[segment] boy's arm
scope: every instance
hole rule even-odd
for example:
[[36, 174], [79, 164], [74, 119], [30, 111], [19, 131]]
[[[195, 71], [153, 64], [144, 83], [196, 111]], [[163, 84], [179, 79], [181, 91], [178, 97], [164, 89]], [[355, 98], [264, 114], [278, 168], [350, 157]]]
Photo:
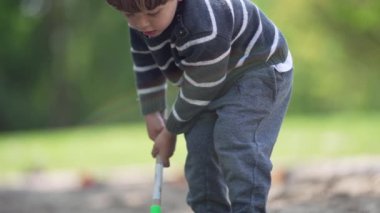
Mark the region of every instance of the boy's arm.
[[230, 40], [226, 38], [217, 35], [214, 39], [204, 43], [182, 48], [177, 47], [181, 54], [186, 56], [179, 65], [184, 72], [183, 79], [180, 90], [171, 112], [166, 122], [167, 129], [171, 132], [177, 134], [185, 132], [189, 126], [192, 119], [200, 112], [217, 96], [224, 85], [227, 74], [228, 65], [230, 50]]
[[153, 146], [152, 153], [154, 157], [159, 153], [164, 166], [166, 167], [170, 166], [169, 159], [174, 153], [176, 142], [176, 136], [166, 130], [162, 112], [164, 112], [166, 100], [165, 101], [166, 82], [165, 78], [153, 59], [150, 51], [138, 32], [130, 28], [131, 50], [134, 66], [133, 66], [136, 77], [137, 93], [138, 93], [141, 109], [145, 119], [148, 134], [151, 140], [155, 142]]
[[164, 120], [161, 112], [154, 112], [144, 116], [145, 121], [148, 134], [149, 137], [153, 142], [156, 138], [164, 128], [165, 127]]
[[130, 33], [131, 51], [133, 62], [133, 69], [135, 73], [136, 78], [136, 82], [137, 92], [139, 100], [142, 113], [146, 115], [157, 112], [163, 112], [165, 109], [165, 97], [166, 87], [167, 87], [165, 78], [161, 72], [153, 59], [152, 55], [144, 41], [137, 31], [130, 29]]

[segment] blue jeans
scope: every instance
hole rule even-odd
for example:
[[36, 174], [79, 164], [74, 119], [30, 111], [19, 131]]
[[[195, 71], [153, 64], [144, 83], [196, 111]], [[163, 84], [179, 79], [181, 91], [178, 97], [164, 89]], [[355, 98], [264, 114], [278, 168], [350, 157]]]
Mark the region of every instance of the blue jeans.
[[187, 202], [195, 213], [253, 213], [266, 212], [266, 203], [271, 181], [272, 164], [270, 158], [277, 137], [290, 100], [293, 75], [293, 70], [283, 73], [277, 72], [273, 67], [267, 67], [259, 70], [249, 71], [242, 76], [223, 96], [212, 101], [208, 107], [196, 120], [194, 124], [185, 134], [188, 153], [185, 166], [185, 174], [189, 187]]

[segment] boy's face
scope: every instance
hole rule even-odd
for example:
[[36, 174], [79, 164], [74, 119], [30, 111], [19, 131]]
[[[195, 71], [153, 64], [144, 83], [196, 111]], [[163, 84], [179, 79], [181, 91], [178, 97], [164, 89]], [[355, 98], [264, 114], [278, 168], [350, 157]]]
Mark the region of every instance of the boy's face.
[[130, 27], [144, 33], [147, 37], [154, 37], [159, 35], [169, 26], [173, 19], [176, 11], [177, 5], [179, 0], [168, 0], [165, 4], [157, 6], [157, 7], [151, 10], [144, 11], [133, 13], [123, 12], [127, 19], [128, 23]]

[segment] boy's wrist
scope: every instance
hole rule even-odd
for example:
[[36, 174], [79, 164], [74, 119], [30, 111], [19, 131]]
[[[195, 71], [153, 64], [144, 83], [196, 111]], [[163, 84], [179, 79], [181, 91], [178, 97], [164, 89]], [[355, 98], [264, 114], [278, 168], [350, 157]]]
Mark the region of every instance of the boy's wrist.
[[163, 127], [163, 133], [169, 137], [176, 137], [176, 134], [175, 134], [171, 132], [165, 127], [164, 129]]
[[155, 111], [151, 112], [145, 115], [146, 116], [158, 115], [162, 116], [162, 112], [160, 111]]

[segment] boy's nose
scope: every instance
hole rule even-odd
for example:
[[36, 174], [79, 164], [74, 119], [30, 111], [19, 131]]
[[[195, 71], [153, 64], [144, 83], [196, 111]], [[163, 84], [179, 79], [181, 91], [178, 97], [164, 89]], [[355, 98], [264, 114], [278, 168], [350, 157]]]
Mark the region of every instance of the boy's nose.
[[150, 25], [149, 21], [145, 18], [141, 18], [141, 20], [140, 18], [137, 24], [138, 29], [142, 31], [144, 31], [146, 28], [147, 30]]

